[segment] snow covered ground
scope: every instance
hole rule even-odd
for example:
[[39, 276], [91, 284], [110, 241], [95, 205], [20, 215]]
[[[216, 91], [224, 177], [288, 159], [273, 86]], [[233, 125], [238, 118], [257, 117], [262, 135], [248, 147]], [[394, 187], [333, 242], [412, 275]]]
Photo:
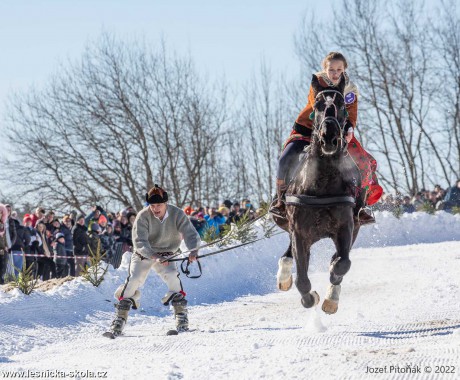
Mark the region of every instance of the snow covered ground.
[[[417, 213], [398, 219], [387, 213], [377, 214], [378, 225], [363, 228], [351, 256], [352, 268], [344, 279], [338, 314], [328, 316], [318, 309], [303, 309], [296, 287], [285, 293], [277, 291], [275, 280], [278, 259], [287, 245], [287, 234], [281, 234], [267, 240], [203, 260], [203, 277], [197, 280], [184, 280], [190, 305], [189, 314], [191, 326], [195, 331], [173, 337], [164, 336], [173, 325], [171, 312], [159, 302], [165, 288], [153, 273], [143, 289], [142, 308], [131, 313], [125, 335], [113, 341], [102, 337], [113, 316], [113, 291], [126, 277], [127, 265], [109, 272], [106, 281], [97, 289], [79, 278], [49, 292], [37, 292], [27, 297], [16, 291], [0, 294], [0, 378], [12, 377], [13, 373], [45, 378], [75, 378], [142, 379], [252, 379], [256, 378], [349, 379], [373, 378], [418, 379], [460, 379], [460, 217], [442, 213], [433, 216]], [[310, 269], [313, 287], [323, 298], [328, 284], [328, 264], [333, 251], [332, 241], [324, 241], [314, 245]], [[410, 370], [422, 373], [406, 373]]]

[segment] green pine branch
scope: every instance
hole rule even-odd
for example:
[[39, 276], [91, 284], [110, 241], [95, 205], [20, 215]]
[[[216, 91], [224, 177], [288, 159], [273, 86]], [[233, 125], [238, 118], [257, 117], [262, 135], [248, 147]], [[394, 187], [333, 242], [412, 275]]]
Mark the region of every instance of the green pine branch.
[[34, 270], [34, 262], [27, 268], [25, 258], [23, 262], [22, 268], [18, 268], [13, 265], [15, 270], [18, 271], [18, 276], [12, 275], [12, 280], [10, 283], [15, 287], [19, 289], [23, 294], [30, 295], [36, 287], [38, 282], [38, 278], [35, 278], [33, 268]]
[[86, 280], [90, 282], [93, 286], [97, 287], [103, 282], [105, 274], [107, 273], [109, 266], [108, 264], [104, 266], [104, 263], [102, 259], [106, 256], [106, 253], [101, 253], [101, 243], [100, 238], [95, 253], [88, 244], [88, 247], [90, 254], [89, 256], [90, 266], [79, 266], [82, 268], [82, 272], [81, 276]]

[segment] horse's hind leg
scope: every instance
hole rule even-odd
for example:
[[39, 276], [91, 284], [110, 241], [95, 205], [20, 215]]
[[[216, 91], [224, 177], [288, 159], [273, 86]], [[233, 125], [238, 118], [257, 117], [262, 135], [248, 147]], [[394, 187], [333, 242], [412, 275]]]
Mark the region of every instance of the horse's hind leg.
[[315, 291], [311, 291], [311, 283], [308, 277], [308, 271], [311, 243], [304, 243], [302, 237], [295, 233], [293, 233], [292, 244], [293, 253], [296, 261], [297, 275], [295, 283], [302, 297], [301, 300], [302, 305], [307, 308], [313, 307], [319, 303], [319, 294]]
[[287, 291], [291, 288], [293, 283], [292, 274], [293, 261], [292, 252], [292, 244], [291, 241], [287, 250], [281, 258], [280, 258], [278, 263], [279, 267], [277, 274], [277, 285], [279, 289], [283, 291]]
[[334, 240], [337, 251], [332, 258], [330, 268], [330, 280], [331, 284], [328, 289], [326, 296], [323, 302], [322, 309], [326, 314], [333, 314], [337, 312], [341, 287], [341, 283], [345, 274], [349, 271], [351, 264], [349, 257], [349, 254], [353, 238], [351, 228], [347, 227], [340, 230]]

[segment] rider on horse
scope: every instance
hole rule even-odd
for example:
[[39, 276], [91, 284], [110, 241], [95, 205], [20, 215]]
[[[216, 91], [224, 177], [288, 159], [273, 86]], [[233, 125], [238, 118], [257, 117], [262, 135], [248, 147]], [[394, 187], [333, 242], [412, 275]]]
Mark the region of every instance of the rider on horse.
[[[362, 179], [362, 187], [357, 201], [356, 216], [359, 212], [359, 220], [361, 225], [375, 222], [374, 218], [363, 210], [363, 206], [374, 204], [380, 198], [383, 189], [378, 185], [375, 173], [377, 165], [375, 159], [363, 149], [354, 136], [353, 131], [356, 126], [358, 109], [358, 90], [355, 84], [349, 80], [346, 70], [348, 66], [346, 59], [341, 53], [331, 52], [324, 59], [322, 63], [323, 71], [315, 74], [321, 85], [325, 87], [334, 87], [338, 85], [342, 76], [345, 76], [346, 84], [344, 94], [346, 104], [347, 118], [346, 129], [348, 133], [346, 138], [350, 155], [354, 160], [360, 171]], [[284, 149], [280, 157], [277, 175], [277, 201], [269, 211], [276, 215], [284, 216], [285, 212], [284, 195], [299, 160], [299, 156], [310, 143], [313, 126], [313, 114], [316, 95], [310, 85], [307, 105], [300, 113], [295, 122], [290, 136], [285, 143]]]

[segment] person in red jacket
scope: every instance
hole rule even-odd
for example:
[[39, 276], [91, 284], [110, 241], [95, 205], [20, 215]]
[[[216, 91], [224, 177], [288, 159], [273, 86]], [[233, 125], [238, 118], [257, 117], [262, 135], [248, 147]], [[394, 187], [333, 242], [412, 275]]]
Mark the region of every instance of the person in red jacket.
[[[323, 70], [315, 74], [322, 87], [334, 87], [338, 85], [343, 75], [346, 81], [344, 96], [348, 115], [346, 125], [348, 148], [350, 154], [355, 161], [360, 171], [362, 179], [362, 188], [357, 211], [366, 205], [371, 205], [378, 201], [383, 191], [378, 184], [375, 173], [377, 164], [374, 158], [363, 149], [355, 137], [353, 131], [357, 123], [359, 93], [357, 87], [349, 78], [346, 72], [348, 65], [345, 57], [340, 52], [331, 52], [324, 59], [322, 63]], [[297, 117], [290, 135], [285, 144], [284, 149], [280, 157], [277, 176], [277, 200], [270, 210], [273, 214], [284, 216], [285, 208], [283, 196], [293, 175], [292, 171], [296, 168], [299, 161], [299, 156], [310, 143], [313, 129], [313, 121], [310, 117], [313, 111], [315, 100], [315, 91], [310, 87], [307, 104]], [[367, 224], [375, 222], [374, 218], [362, 209], [359, 215], [360, 224]]]

